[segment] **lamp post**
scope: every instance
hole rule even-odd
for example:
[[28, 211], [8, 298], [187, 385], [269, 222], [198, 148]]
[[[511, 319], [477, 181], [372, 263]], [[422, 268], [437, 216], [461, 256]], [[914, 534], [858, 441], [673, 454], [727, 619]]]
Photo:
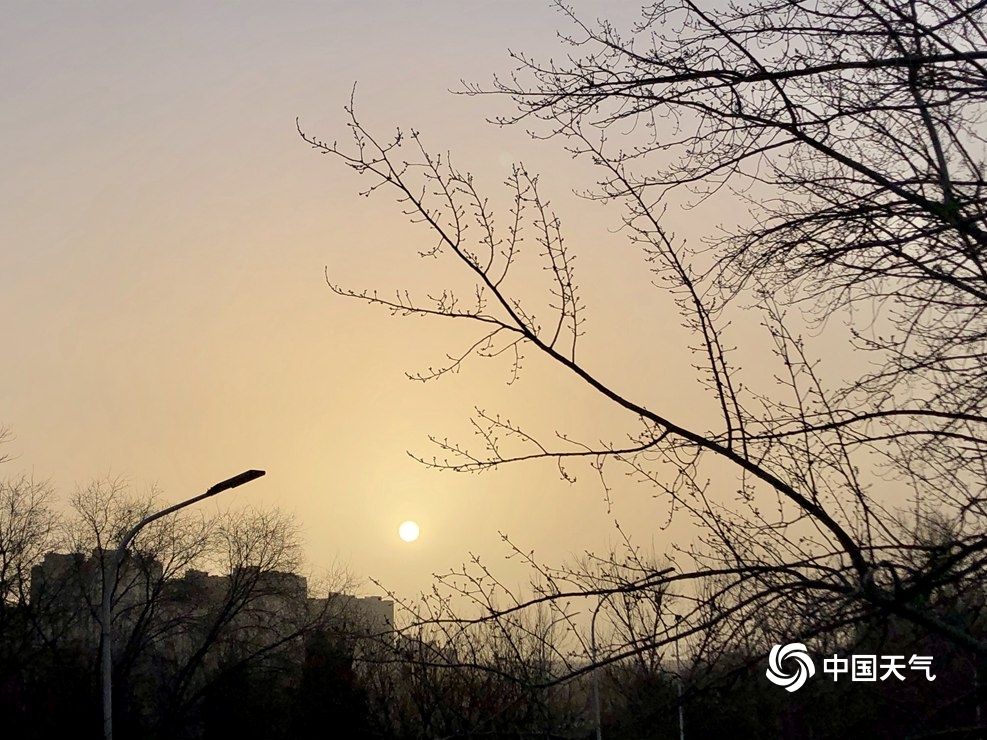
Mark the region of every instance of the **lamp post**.
[[140, 530], [150, 523], [181, 509], [254, 480], [264, 475], [266, 471], [258, 470], [249, 470], [211, 486], [206, 492], [166, 508], [148, 516], [139, 522], [124, 535], [115, 551], [111, 555], [108, 562], [104, 561], [102, 591], [101, 618], [101, 655], [103, 730], [104, 740], [113, 740], [112, 718], [112, 596], [120, 565], [129, 545]]
[[594, 609], [591, 621], [591, 660], [593, 664], [593, 689], [595, 716], [596, 734], [596, 740], [602, 740], [601, 712], [599, 690], [599, 680], [598, 669], [596, 666], [597, 655], [596, 654], [595, 623], [598, 613], [604, 602], [614, 592], [610, 592], [604, 596], [601, 596], [596, 607]]
[[596, 652], [595, 623], [599, 611], [604, 603], [615, 593], [627, 593], [644, 586], [650, 581], [662, 578], [672, 572], [674, 568], [667, 568], [639, 579], [617, 589], [601, 594], [597, 605], [594, 609], [591, 621], [591, 661], [593, 665], [593, 692], [596, 728], [596, 740], [602, 740], [602, 730], [598, 671], [596, 666], [597, 656]]
[[[676, 669], [678, 689], [678, 710], [679, 740], [685, 740], [684, 727], [683, 681], [679, 654], [679, 641], [677, 638], [675, 642], [676, 660]], [[681, 615], [676, 615], [676, 626], [678, 627], [682, 619]]]

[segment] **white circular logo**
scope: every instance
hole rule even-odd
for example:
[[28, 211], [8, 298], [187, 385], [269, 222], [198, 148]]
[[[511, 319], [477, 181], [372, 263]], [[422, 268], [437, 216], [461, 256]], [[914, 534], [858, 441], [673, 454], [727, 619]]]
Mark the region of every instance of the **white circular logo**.
[[[774, 644], [769, 655], [766, 676], [772, 683], [784, 687], [788, 692], [793, 692], [802, 687], [807, 679], [815, 674], [815, 666], [804, 645], [800, 643], [791, 643], [784, 646]], [[782, 668], [782, 663], [790, 658], [798, 663], [797, 670], [793, 673], [786, 673]]]

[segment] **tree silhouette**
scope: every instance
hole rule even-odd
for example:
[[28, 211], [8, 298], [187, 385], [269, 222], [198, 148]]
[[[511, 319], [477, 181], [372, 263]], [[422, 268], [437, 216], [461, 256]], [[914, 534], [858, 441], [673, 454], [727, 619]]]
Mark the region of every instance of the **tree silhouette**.
[[[386, 308], [392, 314], [473, 324], [475, 336], [440, 364], [410, 376], [428, 382], [460, 369], [467, 358], [508, 358], [510, 381], [517, 377], [523, 356], [534, 353], [579, 380], [626, 419], [625, 436], [585, 441], [563, 430], [544, 440], [507, 416], [478, 408], [472, 422], [479, 448], [434, 435], [435, 455], [417, 455], [426, 466], [468, 473], [539, 459], [554, 460], [564, 480], [581, 461], [598, 473], [608, 497], [615, 468], [655, 490], [673, 516], [686, 517], [700, 526], [699, 543], [669, 548], [670, 573], [633, 558], [602, 558], [603, 571], [624, 576], [601, 585], [599, 569], [555, 568], [532, 562], [539, 590], [533, 599], [491, 600], [498, 580], [478, 565], [453, 590], [474, 598], [494, 622], [546, 603], [563, 622], [604, 594], [662, 592], [661, 617], [596, 661], [612, 663], [684, 640], [696, 661], [737, 649], [755, 652], [782, 638], [841, 641], [864, 621], [890, 615], [982, 656], [987, 652], [982, 635], [932, 606], [946, 586], [966, 587], [984, 573], [987, 431], [987, 291], [983, 106], [987, 92], [987, 28], [983, 3], [844, 0], [763, 2], [709, 10], [689, 0], [658, 0], [626, 34], [605, 20], [592, 27], [558, 2], [573, 28], [565, 61], [542, 63], [521, 54], [510, 78], [464, 92], [510, 96], [517, 110], [499, 123], [523, 123], [596, 166], [600, 178], [586, 197], [624, 206], [622, 226], [660, 290], [672, 297], [694, 342], [699, 377], [718, 410], [718, 422], [677, 417], [610, 384], [578, 350], [587, 312], [576, 276], [576, 253], [533, 173], [516, 166], [506, 183], [506, 218], [472, 176], [429, 150], [416, 130], [382, 138], [365, 129], [349, 101], [350, 146], [298, 132], [307, 143], [370, 181], [363, 194], [396, 193], [404, 213], [433, 240], [421, 256], [454, 263], [470, 284], [465, 293], [441, 284], [420, 298], [406, 289], [352, 289], [326, 275], [333, 293]], [[667, 229], [667, 207], [695, 206], [710, 197], [734, 199], [748, 212], [696, 249]], [[825, 377], [800, 327], [834, 318], [850, 326], [849, 352], [877, 366], [846, 379]], [[735, 366], [729, 320], [739, 312], [759, 315], [775, 357], [769, 386]], [[517, 288], [532, 243], [550, 284], [537, 298]], [[950, 521], [949, 542], [930, 543], [915, 534], [932, 511]], [[420, 623], [468, 622], [435, 609], [419, 611]], [[628, 326], [628, 343], [647, 341], [648, 326]], [[589, 669], [569, 664], [569, 676]]]

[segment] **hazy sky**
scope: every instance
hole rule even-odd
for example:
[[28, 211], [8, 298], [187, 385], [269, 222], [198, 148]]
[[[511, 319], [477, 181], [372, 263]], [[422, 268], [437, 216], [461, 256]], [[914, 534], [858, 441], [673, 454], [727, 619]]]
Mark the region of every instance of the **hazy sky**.
[[[390, 195], [367, 200], [356, 195], [364, 185], [353, 173], [307, 147], [294, 129], [297, 115], [309, 132], [330, 140], [346, 136], [343, 108], [356, 81], [358, 111], [373, 130], [415, 127], [437, 151], [450, 150], [461, 167], [474, 171], [494, 197], [515, 158], [537, 172], [565, 223], [588, 305], [585, 361], [593, 370], [647, 404], [679, 415], [700, 413], [677, 319], [666, 301], [645, 302], [648, 276], [622, 236], [613, 234], [620, 212], [579, 202], [568, 191], [591, 184], [558, 148], [485, 123], [485, 117], [509, 110], [509, 100], [451, 96], [461, 78], [480, 82], [512, 69], [508, 48], [546, 57], [560, 52], [554, 35], [565, 23], [545, 2], [432, 0], [426, 2], [8, 3], [0, 29], [0, 172], [0, 294], [4, 355], [0, 368], [0, 421], [16, 435], [5, 474], [22, 469], [51, 480], [63, 497], [98, 476], [124, 475], [139, 489], [156, 482], [166, 503], [181, 500], [244, 468], [266, 468], [268, 477], [227, 495], [226, 503], [278, 504], [301, 519], [312, 568], [342, 560], [360, 577], [374, 576], [406, 596], [428, 587], [432, 573], [455, 567], [475, 552], [516, 579], [498, 531], [553, 564], [614, 541], [614, 516], [647, 548], [665, 549], [659, 527], [667, 508], [646, 489], [615, 480], [615, 511], [608, 516], [601, 489], [583, 467], [574, 486], [561, 482], [551, 465], [532, 465], [474, 477], [426, 471], [405, 453], [410, 449], [429, 455], [428, 433], [471, 440], [466, 422], [473, 405], [507, 413], [541, 431], [568, 431], [598, 440], [621, 422], [572, 380], [532, 359], [520, 385], [507, 389], [507, 366], [468, 363], [461, 374], [425, 386], [403, 377], [460, 348], [466, 337], [440, 322], [404, 320], [330, 293], [323, 272], [352, 287], [435, 288], [442, 280], [412, 256], [424, 234], [407, 223]], [[411, 546], [400, 542], [396, 528], [405, 518], [419, 521], [423, 537]], [[590, 21], [614, 3], [575, 3]]]

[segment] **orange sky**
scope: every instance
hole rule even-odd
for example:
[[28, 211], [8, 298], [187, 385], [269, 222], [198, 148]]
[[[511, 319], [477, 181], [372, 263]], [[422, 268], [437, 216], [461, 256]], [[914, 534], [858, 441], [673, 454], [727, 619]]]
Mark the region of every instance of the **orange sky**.
[[[483, 82], [512, 68], [506, 49], [555, 55], [559, 15], [536, 2], [247, 3], [20, 3], [7, 9], [0, 33], [4, 93], [0, 104], [0, 300], [5, 350], [0, 369], [0, 421], [16, 435], [4, 474], [26, 470], [51, 481], [63, 497], [97, 476], [124, 475], [138, 488], [156, 482], [170, 504], [246, 468], [266, 468], [267, 477], [233, 493], [236, 501], [283, 506], [302, 521], [312, 569], [340, 560], [360, 577], [374, 576], [406, 596], [429, 587], [432, 573], [454, 568], [473, 551], [518, 581], [523, 573], [505, 561], [499, 531], [550, 563], [608, 546], [616, 515], [645, 548], [663, 549], [664, 504], [647, 490], [616, 479], [616, 510], [608, 517], [601, 490], [585, 467], [573, 487], [561, 482], [550, 464], [519, 467], [478, 477], [430, 472], [409, 459], [406, 449], [428, 454], [427, 433], [470, 439], [466, 422], [473, 405], [499, 411], [546, 431], [570, 431], [597, 440], [622, 421], [559, 371], [532, 360], [520, 385], [507, 389], [507, 366], [469, 363], [461, 374], [425, 385], [404, 378], [458, 348], [464, 339], [441, 322], [405, 321], [329, 293], [322, 271], [353, 287], [436, 287], [442, 277], [411, 257], [422, 233], [409, 225], [389, 195], [367, 200], [356, 195], [365, 184], [335, 162], [314, 153], [298, 138], [293, 119], [324, 139], [345, 136], [343, 106], [357, 80], [359, 112], [371, 128], [416, 127], [437, 151], [451, 150], [458, 164], [477, 173], [493, 197], [515, 158], [542, 174], [543, 187], [564, 219], [589, 309], [583, 360], [596, 372], [648, 405], [701, 424], [702, 402], [676, 315], [666, 298], [650, 288], [639, 258], [615, 230], [620, 212], [575, 200], [568, 189], [591, 185], [554, 144], [534, 144], [519, 130], [496, 130], [483, 118], [507, 110], [508, 101], [452, 96], [461, 78]], [[420, 522], [423, 536], [414, 546], [400, 542], [396, 527], [407, 518]], [[576, 3], [590, 20], [610, 3]], [[688, 232], [694, 216], [682, 215], [676, 228]]]

